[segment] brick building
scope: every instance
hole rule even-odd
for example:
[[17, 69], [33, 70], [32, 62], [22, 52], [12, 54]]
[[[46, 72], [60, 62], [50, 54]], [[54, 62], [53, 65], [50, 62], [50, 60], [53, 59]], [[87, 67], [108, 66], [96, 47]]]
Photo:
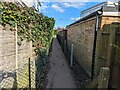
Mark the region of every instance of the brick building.
[[96, 39], [97, 35], [96, 34], [98, 30], [102, 30], [103, 26], [107, 24], [111, 24], [113, 22], [120, 22], [120, 12], [118, 12], [118, 4], [116, 3], [102, 2], [104, 3], [99, 4], [88, 9], [81, 12], [81, 19], [71, 24], [66, 27], [67, 31], [67, 48], [70, 53], [71, 48], [71, 44], [74, 44], [74, 57], [84, 69], [91, 78], [95, 70], [93, 70], [95, 63], [94, 59], [95, 57], [95, 53], [96, 47], [95, 49], [96, 43]]

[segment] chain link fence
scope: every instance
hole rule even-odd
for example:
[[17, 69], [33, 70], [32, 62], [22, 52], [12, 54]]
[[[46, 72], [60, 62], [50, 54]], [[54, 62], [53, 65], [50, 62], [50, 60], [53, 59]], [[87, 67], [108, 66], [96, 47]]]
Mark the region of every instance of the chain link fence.
[[[45, 79], [46, 67], [46, 63], [48, 56], [46, 52], [46, 51], [37, 56], [35, 60], [30, 60], [30, 59], [29, 57], [28, 62], [25, 63], [24, 61], [24, 65], [22, 65], [17, 69], [13, 71], [1, 71], [0, 74], [0, 89], [10, 89], [14, 88], [23, 89], [28, 89], [33, 88], [35, 89], [43, 87], [42, 88], [45, 86]], [[43, 84], [44, 82], [44, 86]]]
[[25, 63], [25, 64], [14, 71], [8, 71], [6, 72], [4, 71], [5, 72], [1, 71], [0, 74], [0, 87], [1, 89], [14, 88], [35, 88], [36, 84], [36, 70], [35, 61], [30, 61], [30, 60], [29, 58], [28, 63]]

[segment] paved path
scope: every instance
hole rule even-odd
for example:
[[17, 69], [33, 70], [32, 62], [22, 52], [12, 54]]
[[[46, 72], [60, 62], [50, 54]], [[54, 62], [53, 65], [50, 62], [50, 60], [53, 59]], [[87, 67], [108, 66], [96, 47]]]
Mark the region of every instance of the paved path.
[[58, 42], [57, 39], [53, 39], [52, 50], [49, 61], [50, 61], [50, 69], [47, 76], [48, 82], [48, 83], [46, 87], [47, 88], [76, 88], [76, 86], [72, 75], [69, 67], [64, 55]]

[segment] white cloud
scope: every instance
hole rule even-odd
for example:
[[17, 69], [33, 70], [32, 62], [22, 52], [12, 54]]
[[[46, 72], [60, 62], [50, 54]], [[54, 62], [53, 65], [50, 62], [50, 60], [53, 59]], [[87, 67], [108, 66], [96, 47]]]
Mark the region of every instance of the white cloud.
[[71, 5], [69, 3], [65, 2], [66, 3], [61, 3], [66, 7], [71, 7]]
[[[49, 7], [50, 7], [57, 11], [62, 12], [64, 12], [64, 9], [67, 8], [71, 7], [74, 8], [80, 8], [86, 5], [86, 2], [97, 2], [110, 1], [119, 1], [117, 0], [41, 0], [41, 5], [43, 5], [39, 8], [42, 10], [44, 10]], [[48, 3], [49, 3], [53, 4], [50, 6]], [[75, 18], [74, 20], [76, 20]], [[32, 1], [33, 0], [31, 0], [31, 1]], [[52, 2], [53, 3], [51, 3], [51, 2]]]
[[57, 11], [62, 12], [64, 12], [64, 10], [56, 4], [53, 4], [51, 7]]
[[72, 18], [70, 19], [76, 21], [80, 19], [80, 17], [76, 17], [78, 18]]
[[64, 3], [60, 3], [65, 7], [69, 7], [80, 8], [80, 7], [85, 5], [85, 3], [83, 2], [62, 2]]
[[44, 9], [45, 9], [49, 7], [49, 6], [44, 3], [41, 3], [41, 7], [39, 8]]

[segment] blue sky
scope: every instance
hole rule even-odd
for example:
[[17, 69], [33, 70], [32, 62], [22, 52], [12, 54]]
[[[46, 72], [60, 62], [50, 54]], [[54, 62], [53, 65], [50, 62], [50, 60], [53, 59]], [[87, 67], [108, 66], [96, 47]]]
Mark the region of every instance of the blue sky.
[[94, 2], [81, 2], [83, 1], [79, 2], [53, 2], [47, 1], [49, 2], [42, 2], [41, 5], [42, 5], [40, 11], [40, 12], [49, 17], [51, 17], [55, 18], [55, 28], [60, 27], [65, 27], [65, 26], [70, 24], [74, 22], [80, 18], [80, 13], [81, 11], [93, 6], [102, 2], [96, 2], [98, 1]]

